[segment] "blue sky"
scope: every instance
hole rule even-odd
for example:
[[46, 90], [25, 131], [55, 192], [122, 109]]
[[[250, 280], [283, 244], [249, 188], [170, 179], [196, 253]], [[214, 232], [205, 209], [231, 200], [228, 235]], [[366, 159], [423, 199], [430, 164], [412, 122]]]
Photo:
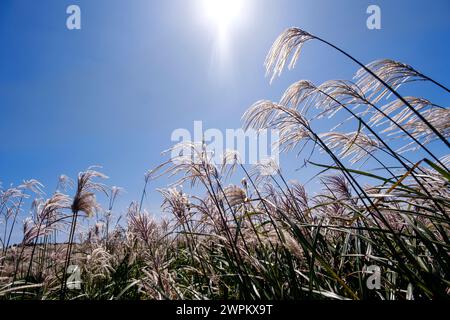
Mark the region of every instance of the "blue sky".
[[[193, 120], [202, 120], [205, 128], [240, 128], [242, 113], [254, 102], [260, 99], [277, 100], [291, 82], [302, 79], [309, 79], [317, 83], [330, 79], [350, 79], [357, 67], [342, 56], [318, 43], [307, 43], [297, 69], [285, 73], [270, 86], [262, 63], [273, 41], [281, 31], [290, 26], [299, 26], [340, 46], [365, 62], [388, 57], [410, 64], [448, 86], [450, 47], [450, 1], [416, 1], [248, 0], [244, 14], [230, 29], [226, 62], [221, 62], [216, 49], [217, 31], [213, 22], [208, 20], [197, 0], [69, 0], [1, 0], [0, 6], [0, 176], [3, 186], [18, 184], [24, 179], [36, 178], [46, 185], [49, 194], [54, 190], [58, 176], [63, 173], [75, 178], [77, 173], [91, 165], [102, 165], [105, 173], [111, 177], [107, 184], [124, 187], [128, 192], [121, 200], [123, 204], [139, 198], [145, 172], [163, 161], [160, 152], [171, 146], [170, 135], [175, 128], [193, 129]], [[82, 30], [70, 31], [66, 29], [66, 7], [71, 4], [80, 5], [82, 12]], [[378, 4], [382, 10], [382, 30], [372, 31], [366, 28], [366, 9], [369, 4]], [[420, 94], [448, 107], [449, 97], [427, 84], [420, 87]], [[159, 205], [159, 196], [151, 193], [145, 205], [155, 212]], [[283, 159], [286, 167], [293, 170], [297, 165], [295, 157]], [[152, 183], [151, 188], [164, 186], [166, 180]], [[301, 173], [292, 172], [292, 177], [302, 181]]]

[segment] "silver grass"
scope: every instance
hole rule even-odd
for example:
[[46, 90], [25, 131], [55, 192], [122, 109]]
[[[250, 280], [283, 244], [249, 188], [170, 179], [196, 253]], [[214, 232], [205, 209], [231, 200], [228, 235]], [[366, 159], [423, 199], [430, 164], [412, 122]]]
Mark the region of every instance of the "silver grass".
[[[373, 61], [365, 66], [373, 72], [373, 73], [395, 90], [397, 90], [401, 85], [409, 82], [426, 80], [426, 78], [412, 67], [406, 64], [388, 59], [387, 59]], [[379, 81], [362, 68], [359, 69], [354, 77], [358, 86], [367, 94], [369, 99], [376, 103], [391, 92]]]
[[304, 260], [305, 258], [305, 253], [302, 247], [299, 243], [299, 242], [294, 239], [289, 232], [282, 230], [284, 241], [283, 245], [296, 257], [300, 260]]
[[189, 199], [183, 192], [178, 190], [175, 188], [168, 188], [166, 189], [159, 189], [158, 191], [162, 194], [163, 198], [162, 209], [164, 211], [172, 213], [180, 222], [184, 222], [186, 219], [188, 217], [191, 205]]
[[69, 177], [65, 175], [60, 175], [60, 176], [58, 179], [57, 191], [62, 191], [66, 192], [69, 188], [70, 189], [74, 188], [74, 181]]
[[444, 166], [449, 167], [450, 165], [450, 154], [447, 155], [440, 158], [440, 162], [444, 164]]
[[381, 149], [381, 145], [378, 140], [374, 139], [368, 135], [365, 134], [360, 131], [358, 131], [347, 133], [333, 132], [321, 134], [320, 136], [328, 147], [332, 150], [339, 150], [339, 157], [343, 158], [349, 158], [349, 161], [354, 164], [371, 155], [375, 152]]
[[7, 205], [9, 204], [14, 205], [16, 198], [29, 197], [25, 194], [24, 194], [22, 190], [17, 188], [10, 188], [6, 190], [0, 190], [0, 207], [2, 208]]
[[[386, 120], [386, 117], [380, 113], [374, 115], [369, 119], [372, 126], [385, 126], [383, 132], [395, 137], [407, 137], [405, 131], [399, 129], [399, 125], [410, 134], [414, 138], [423, 145], [430, 143], [438, 138], [430, 128], [417, 117], [417, 116], [409, 107], [405, 106], [404, 102], [398, 99], [388, 103], [380, 109], [391, 118]], [[448, 110], [432, 103], [427, 99], [412, 97], [405, 97], [406, 101], [430, 123], [434, 125], [437, 130], [445, 137], [449, 138], [449, 131], [450, 123]], [[398, 150], [398, 152], [403, 152], [420, 149], [420, 145], [413, 141]]]
[[45, 221], [53, 222], [58, 220], [63, 210], [71, 208], [71, 201], [70, 197], [64, 194], [59, 193], [55, 193], [52, 197], [44, 201], [40, 201], [34, 202], [33, 206], [34, 206], [36, 214], [37, 221], [42, 223]]
[[301, 114], [305, 115], [307, 113], [309, 104], [308, 101], [310, 101], [317, 89], [315, 85], [311, 82], [306, 80], [301, 80], [291, 85], [284, 93], [279, 103], [284, 106], [293, 108], [297, 109], [302, 103], [305, 106], [300, 110]]
[[[325, 176], [325, 172], [338, 171], [332, 166], [317, 164], [325, 169], [318, 174], [323, 190], [317, 195], [310, 198], [302, 184], [286, 181], [277, 163], [271, 159], [263, 160], [248, 173], [236, 151], [226, 150], [221, 163], [215, 164], [204, 143], [186, 143], [171, 150], [179, 155], [145, 175], [145, 183], [162, 173], [178, 179], [170, 188], [159, 190], [163, 197], [162, 211], [171, 218], [160, 223], [137, 203], [131, 205], [128, 212], [126, 229], [118, 224], [109, 240], [101, 241], [104, 224], [97, 223], [87, 233], [78, 231], [79, 242], [73, 258], [82, 269], [83, 287], [81, 292], [71, 291], [71, 298], [215, 299], [219, 297], [252, 299], [325, 297], [336, 299], [393, 298], [410, 299], [414, 289], [414, 297], [420, 299], [444, 298], [448, 292], [448, 226], [450, 190], [446, 168], [450, 163], [450, 155], [437, 160], [431, 153], [436, 165], [425, 159], [399, 170], [382, 157], [374, 158], [382, 167], [375, 171], [347, 169], [339, 160], [346, 157], [350, 162], [362, 161], [379, 150], [394, 154], [374, 130], [377, 125], [393, 138], [410, 134], [426, 142], [431, 131], [422, 124], [432, 120], [446, 136], [448, 128], [448, 115], [445, 110], [424, 99], [409, 97], [378, 107], [372, 104], [363, 88], [348, 81], [328, 81], [316, 89], [309, 81], [300, 81], [289, 87], [278, 104], [268, 101], [258, 101], [244, 116], [244, 125], [257, 130], [274, 129], [280, 130], [283, 150], [290, 150], [300, 143], [317, 142], [343, 169], [341, 175]], [[95, 186], [95, 174], [85, 178], [93, 184], [78, 182], [75, 204], [57, 192], [53, 199], [43, 200], [37, 193], [32, 204], [33, 216], [24, 223], [24, 238], [22, 246], [13, 247], [0, 258], [0, 295], [13, 298], [21, 293], [23, 298], [53, 299], [59, 283], [64, 300], [67, 267], [70, 262], [78, 211], [92, 215], [98, 205], [95, 199], [96, 191], [106, 192], [110, 202], [108, 216], [119, 190], [101, 185]], [[308, 40], [308, 34], [291, 29], [277, 40], [278, 49], [273, 48], [272, 59], [267, 66], [273, 77], [278, 75], [291, 58], [291, 68], [298, 58], [300, 47]], [[357, 132], [334, 132], [318, 135], [310, 128], [309, 110], [314, 109], [321, 116], [333, 116], [343, 107], [358, 119], [360, 126]], [[7, 191], [0, 188], [0, 213], [7, 217], [22, 211], [22, 201], [34, 186], [30, 179], [29, 185]], [[364, 265], [381, 263], [388, 273], [396, 270], [398, 285], [390, 278], [383, 282], [383, 289], [377, 293], [364, 290]], [[52, 245], [46, 241], [47, 226], [57, 220], [64, 221], [63, 211], [71, 208], [73, 212], [69, 245]], [[188, 196], [178, 184], [184, 181], [203, 184], [207, 195]], [[231, 178], [239, 166], [246, 173], [241, 186], [223, 184], [224, 178]], [[34, 242], [37, 259], [33, 270], [28, 245]], [[23, 278], [23, 261], [30, 261], [28, 275]], [[383, 169], [395, 170], [391, 178], [382, 176]], [[366, 111], [355, 113], [351, 110], [361, 105], [367, 105]], [[372, 116], [368, 122], [362, 121], [361, 114]], [[363, 187], [358, 180], [374, 183]], [[40, 282], [36, 285], [25, 285], [30, 280]], [[64, 276], [60, 275], [60, 268], [64, 263]], [[17, 275], [16, 285], [2, 285], [5, 281], [14, 284]], [[44, 242], [36, 245], [42, 235]], [[403, 126], [408, 132], [398, 132]], [[407, 158], [398, 156], [411, 164]]]
[[289, 67], [291, 70], [295, 65], [301, 52], [302, 47], [305, 42], [315, 38], [311, 34], [298, 28], [289, 28], [282, 33], [275, 41], [268, 54], [265, 61], [266, 72], [267, 76], [271, 76], [271, 83], [275, 78], [276, 76], [280, 76], [284, 68], [290, 57], [291, 57]]
[[95, 195], [95, 191], [102, 191], [107, 194], [106, 186], [97, 182], [92, 181], [96, 178], [106, 179], [107, 176], [97, 171], [93, 170], [96, 167], [90, 167], [86, 172], [82, 172], [78, 175], [77, 186], [77, 190], [72, 203], [71, 208], [73, 214], [70, 228], [69, 237], [66, 254], [66, 260], [64, 266], [61, 284], [60, 299], [64, 301], [67, 287], [66, 278], [67, 272], [70, 262], [75, 232], [77, 225], [77, 219], [80, 212], [84, 212], [89, 217], [93, 216], [94, 212], [99, 208]]
[[[14, 214], [15, 210], [16, 211], [14, 207], [7, 207], [6, 210], [3, 215], [4, 215], [4, 219], [7, 220], [11, 218]], [[2, 222], [4, 221], [0, 221], [0, 225]]]
[[83, 274], [89, 275], [91, 281], [95, 279], [96, 280], [100, 278], [108, 278], [113, 271], [114, 271], [113, 264], [114, 257], [102, 246], [97, 246], [99, 247], [94, 248], [91, 253], [87, 255], [85, 261], [87, 261], [83, 265]]
[[[267, 74], [272, 74], [271, 82], [276, 75], [280, 75], [290, 56], [292, 56], [290, 67], [293, 67], [298, 59], [303, 44], [308, 40], [315, 39], [325, 44], [341, 53], [361, 67], [355, 78], [358, 79], [357, 84], [372, 103], [377, 103], [385, 94], [389, 93], [404, 101], [411, 109], [413, 109], [396, 90], [403, 82], [412, 81], [410, 77], [415, 77], [421, 80], [427, 80], [437, 85], [449, 93], [450, 90], [441, 84], [430, 78], [418, 72], [409, 66], [392, 60], [384, 60], [376, 61], [366, 66], [358, 60], [343, 50], [331, 43], [327, 41], [302, 30], [297, 28], [289, 28], [280, 35], [273, 45], [267, 57], [265, 62]], [[448, 140], [437, 130], [420, 114], [414, 111], [418, 116], [440, 140], [450, 147]]]
[[[425, 100], [413, 99], [415, 100], [411, 100], [421, 112], [421, 115], [438, 131], [447, 139], [450, 138], [450, 110], [435, 106]], [[404, 129], [418, 141], [425, 145], [438, 139], [434, 132], [429, 127], [414, 114], [403, 110], [395, 115], [403, 129]], [[406, 137], [406, 134], [402, 131], [399, 130], [392, 123], [383, 131], [389, 133], [390, 136], [399, 137]], [[399, 149], [398, 152], [404, 152], [418, 149], [418, 146], [413, 142], [411, 142]], [[399, 108], [400, 103], [394, 103], [385, 107], [390, 111], [396, 108]], [[376, 117], [373, 122], [378, 120]]]
[[43, 190], [44, 186], [38, 181], [34, 179], [30, 179], [32, 180], [24, 180], [22, 184], [17, 188], [21, 189], [25, 189], [29, 190], [38, 195], [42, 195], [46, 193]]
[[132, 204], [129, 209], [127, 214], [128, 218], [128, 230], [133, 237], [144, 242], [145, 244], [150, 245], [155, 239], [155, 235], [157, 227], [157, 224], [155, 220], [149, 213], [144, 210], [140, 211], [137, 204]]
[[[392, 126], [394, 121], [401, 125], [406, 122], [412, 117], [414, 116], [414, 112], [404, 104], [404, 102], [399, 99], [390, 102], [380, 108], [385, 115], [389, 116], [392, 120], [388, 120], [382, 113], [377, 113], [371, 117], [370, 122], [373, 125], [382, 125], [388, 123]], [[422, 98], [410, 97], [403, 97], [416, 111], [421, 112], [428, 107], [439, 107], [432, 103], [428, 100]]]
[[222, 157], [222, 159], [221, 174], [226, 178], [228, 178], [235, 173], [236, 170], [239, 165], [242, 164], [242, 159], [240, 153], [236, 150], [226, 149]]
[[35, 223], [31, 217], [27, 217], [23, 222], [23, 237], [22, 244], [25, 245], [32, 243], [36, 238], [39, 234], [38, 226]]
[[347, 179], [342, 175], [332, 175], [330, 176], [326, 176], [321, 179], [322, 183], [327, 186], [327, 189], [332, 191], [334, 196], [337, 198], [335, 199], [344, 200], [348, 200], [352, 198], [352, 194], [350, 186]]
[[281, 151], [288, 151], [294, 149], [298, 144], [307, 140], [314, 140], [309, 129], [309, 123], [298, 110], [286, 107], [268, 100], [261, 100], [252, 105], [243, 115], [244, 126], [245, 130], [252, 128], [256, 130], [269, 129], [269, 128], [278, 130], [279, 136], [279, 142], [281, 147]]
[[364, 92], [360, 88], [360, 87], [350, 81], [342, 80], [331, 80], [323, 83], [317, 89], [318, 93], [314, 106], [319, 109], [323, 109], [322, 115], [332, 117], [345, 106], [355, 108], [361, 105], [366, 105], [370, 103], [365, 96]]
[[205, 144], [196, 142], [186, 141], [178, 144], [168, 150], [163, 152], [163, 154], [171, 153], [172, 157], [170, 161], [166, 163], [158, 169], [163, 171], [160, 175], [168, 174], [171, 177], [182, 175], [173, 185], [180, 185], [187, 181], [190, 181], [191, 186], [195, 186], [198, 183], [206, 183], [206, 177], [218, 177], [220, 171], [214, 162], [214, 156], [206, 148]]
[[97, 222], [91, 227], [89, 229], [86, 236], [87, 236], [87, 239], [83, 241], [85, 241], [91, 243], [96, 243], [100, 241], [101, 240], [101, 236], [104, 228], [104, 223], [100, 222]]
[[121, 187], [113, 186], [112, 185], [110, 194], [109, 196], [111, 200], [110, 200], [113, 204], [117, 197], [125, 192], [125, 189]]
[[231, 185], [224, 188], [224, 193], [223, 197], [225, 197], [231, 207], [239, 206], [247, 202], [248, 200], [247, 196], [246, 191], [239, 187], [234, 185]]
[[334, 223], [341, 225], [344, 224], [348, 224], [351, 220], [353, 213], [345, 204], [346, 200], [338, 199], [327, 189], [320, 194], [313, 198], [313, 203], [316, 205], [317, 209], [314, 214], [315, 214], [316, 219]]
[[291, 191], [290, 195], [292, 196], [295, 202], [299, 207], [301, 211], [305, 213], [310, 211], [309, 200], [310, 200], [307, 192], [305, 186], [299, 183], [294, 181], [295, 182], [291, 182]]
[[107, 179], [107, 176], [97, 171], [90, 169], [79, 174], [77, 184], [77, 191], [74, 197], [72, 205], [72, 212], [83, 212], [89, 217], [93, 216], [94, 212], [98, 210], [99, 206], [96, 200], [95, 191], [101, 191], [106, 193], [106, 188], [103, 184], [92, 181], [96, 178]]
[[258, 163], [253, 166], [250, 172], [251, 176], [254, 176], [257, 182], [264, 180], [276, 175], [280, 174], [281, 170], [279, 164], [272, 158], [267, 158], [260, 160]]

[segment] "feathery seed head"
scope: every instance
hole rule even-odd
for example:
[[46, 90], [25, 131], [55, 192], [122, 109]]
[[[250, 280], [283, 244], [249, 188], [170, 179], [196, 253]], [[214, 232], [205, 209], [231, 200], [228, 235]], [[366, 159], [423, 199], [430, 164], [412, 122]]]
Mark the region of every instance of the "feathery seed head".
[[268, 76], [271, 75], [271, 83], [276, 76], [280, 76], [291, 55], [293, 55], [289, 64], [289, 70], [296, 66], [295, 65], [301, 52], [302, 47], [305, 42], [315, 38], [311, 34], [298, 28], [289, 28], [282, 33], [273, 44], [265, 61], [266, 72]]

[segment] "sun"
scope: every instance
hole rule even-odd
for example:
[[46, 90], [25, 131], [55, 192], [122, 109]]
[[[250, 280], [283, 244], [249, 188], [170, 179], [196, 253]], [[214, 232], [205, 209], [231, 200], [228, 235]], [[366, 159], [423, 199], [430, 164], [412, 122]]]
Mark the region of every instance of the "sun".
[[218, 28], [225, 28], [229, 26], [239, 18], [240, 18], [243, 8], [243, 0], [203, 0], [203, 9], [208, 19], [217, 24]]

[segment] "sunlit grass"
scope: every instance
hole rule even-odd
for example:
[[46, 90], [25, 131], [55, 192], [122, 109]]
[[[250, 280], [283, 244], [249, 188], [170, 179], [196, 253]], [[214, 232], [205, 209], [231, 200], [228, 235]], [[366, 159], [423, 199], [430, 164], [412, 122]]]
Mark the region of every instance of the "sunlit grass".
[[[262, 175], [268, 170], [261, 165], [250, 168], [238, 161], [239, 157], [227, 154], [222, 165], [212, 164], [203, 146], [186, 143], [201, 161], [169, 161], [145, 175], [145, 186], [139, 201], [131, 204], [121, 224], [111, 222], [111, 214], [120, 189], [107, 187], [96, 180], [107, 177], [92, 168], [80, 173], [76, 183], [63, 175], [56, 191], [46, 200], [40, 183], [34, 180], [0, 191], [0, 213], [2, 217], [0, 272], [0, 298], [7, 299], [367, 299], [399, 300], [448, 298], [450, 293], [449, 218], [450, 190], [449, 155], [450, 115], [448, 110], [422, 97], [402, 96], [396, 89], [413, 81], [431, 81], [445, 94], [450, 93], [446, 87], [409, 66], [392, 60], [382, 60], [366, 65], [332, 44], [302, 30], [293, 28], [287, 30], [276, 40], [266, 60], [267, 73], [274, 80], [289, 62], [294, 68], [304, 42], [317, 40], [345, 55], [361, 69], [356, 73], [355, 82], [331, 80], [319, 85], [303, 79], [291, 85], [277, 102], [262, 100], [251, 106], [243, 116], [244, 128], [280, 130], [282, 150], [299, 156], [299, 167], [305, 165], [318, 169], [314, 180], [321, 185], [321, 192], [311, 195], [303, 184], [289, 181], [280, 168], [271, 163], [273, 176]], [[162, 174], [179, 178], [177, 185], [191, 185], [204, 192], [190, 195], [175, 186], [155, 191], [147, 190], [148, 182]], [[142, 207], [146, 192], [159, 192], [163, 198], [162, 208], [168, 217], [156, 219]], [[32, 214], [23, 224], [23, 241], [11, 247], [11, 235], [19, 226], [17, 218], [28, 198], [33, 199]], [[81, 288], [73, 291], [65, 281], [70, 263], [81, 267]], [[367, 284], [369, 266], [378, 266], [381, 270], [380, 289], [371, 289]], [[76, 221], [81, 216], [96, 220], [88, 231], [82, 231]], [[100, 192], [109, 198], [108, 209], [102, 209], [95, 198]], [[228, 13], [218, 5], [210, 8], [211, 14]], [[243, 178], [240, 185], [231, 185], [229, 176]], [[318, 122], [329, 129], [318, 133], [315, 128]], [[64, 231], [68, 236], [67, 244], [58, 242]], [[430, 148], [431, 143], [441, 147]]]

